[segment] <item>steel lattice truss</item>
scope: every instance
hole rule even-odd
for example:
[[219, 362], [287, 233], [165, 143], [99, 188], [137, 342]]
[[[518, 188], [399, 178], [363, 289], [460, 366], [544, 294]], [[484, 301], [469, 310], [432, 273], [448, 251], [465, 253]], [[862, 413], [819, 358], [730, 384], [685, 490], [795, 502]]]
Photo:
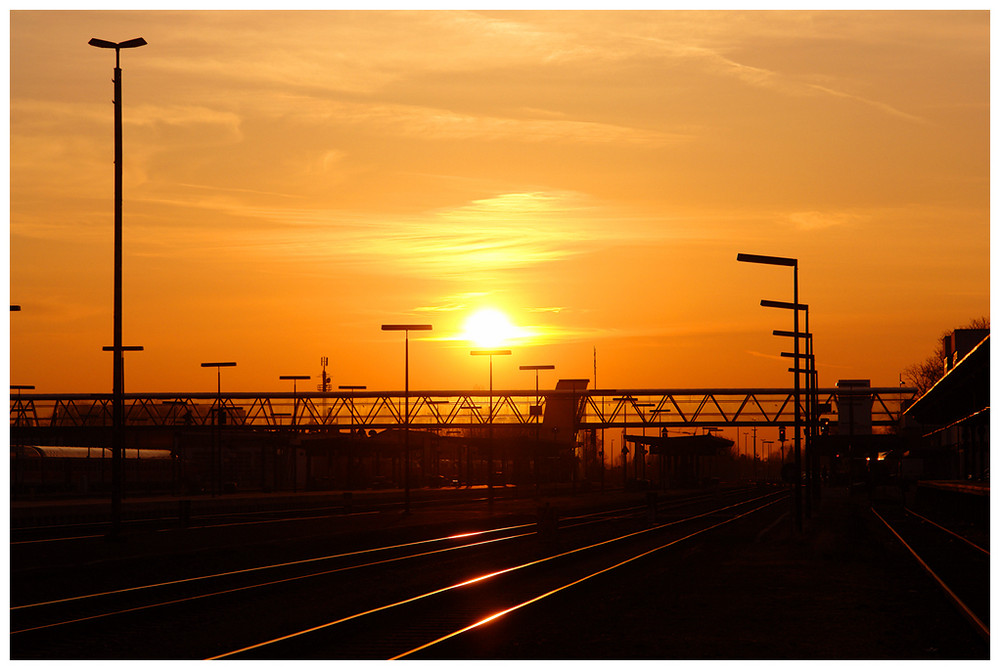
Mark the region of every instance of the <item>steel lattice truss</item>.
[[[492, 398], [482, 391], [409, 392], [410, 426], [428, 429], [488, 425], [491, 405], [494, 424], [534, 424], [531, 407], [537, 404], [544, 410], [554, 399], [568, 399], [577, 409], [575, 420], [578, 429], [627, 427], [736, 426], [793, 426], [795, 419], [795, 397], [793, 389], [748, 389], [610, 390], [578, 391], [494, 391]], [[257, 429], [385, 429], [404, 425], [406, 393], [398, 392], [316, 393], [125, 394], [126, 425], [156, 427], [213, 426], [221, 414], [224, 425]], [[10, 425], [21, 427], [110, 427], [112, 423], [112, 394], [24, 394], [10, 397]], [[817, 416], [835, 421], [839, 402], [851, 398], [871, 399], [873, 426], [895, 425], [917, 392], [910, 388], [873, 388], [847, 391], [833, 388], [815, 390]], [[800, 393], [800, 403], [805, 418], [805, 392]]]

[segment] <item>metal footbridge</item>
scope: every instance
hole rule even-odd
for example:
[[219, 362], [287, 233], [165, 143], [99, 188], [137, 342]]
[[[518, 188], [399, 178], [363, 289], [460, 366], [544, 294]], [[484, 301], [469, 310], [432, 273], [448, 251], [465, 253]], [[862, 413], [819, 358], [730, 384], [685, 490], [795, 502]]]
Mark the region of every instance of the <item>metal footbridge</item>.
[[[494, 424], [532, 424], [549, 421], [549, 414], [561, 406], [571, 413], [577, 430], [613, 428], [648, 428], [793, 426], [795, 422], [795, 390], [785, 388], [712, 389], [623, 389], [520, 391], [409, 391], [213, 393], [147, 393], [125, 394], [125, 424], [130, 427], [208, 427], [223, 424], [228, 429], [295, 431], [379, 430], [403, 426], [408, 405], [410, 427], [424, 429], [464, 428]], [[112, 426], [113, 394], [50, 394], [26, 393], [10, 396], [10, 426], [28, 428], [79, 428]], [[811, 390], [817, 421], [825, 418], [835, 422], [841, 405], [871, 404], [871, 426], [894, 426], [916, 394], [916, 389], [901, 387], [867, 389], [821, 388]], [[799, 392], [799, 402], [805, 416], [806, 392]]]

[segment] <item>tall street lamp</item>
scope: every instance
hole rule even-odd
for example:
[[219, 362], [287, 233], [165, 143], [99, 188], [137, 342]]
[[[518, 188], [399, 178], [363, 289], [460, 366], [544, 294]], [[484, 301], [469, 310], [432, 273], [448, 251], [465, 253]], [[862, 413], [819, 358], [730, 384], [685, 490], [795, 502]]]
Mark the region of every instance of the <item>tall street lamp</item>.
[[213, 453], [211, 457], [212, 464], [211, 468], [212, 480], [212, 495], [214, 496], [221, 487], [221, 426], [224, 420], [224, 412], [221, 391], [221, 367], [235, 367], [237, 363], [229, 361], [227, 362], [207, 362], [201, 363], [201, 368], [217, 368], [217, 396], [214, 408], [213, 434], [212, 449]]
[[[539, 461], [540, 441], [540, 432], [541, 408], [539, 392], [539, 382], [538, 371], [555, 369], [555, 365], [520, 365], [519, 370], [535, 371], [536, 387], [536, 403], [531, 409], [531, 415], [535, 418], [536, 434], [534, 459], [535, 492], [536, 498], [540, 495]], [[602, 464], [602, 476], [603, 474], [603, 462]]]
[[[798, 259], [740, 253], [737, 257], [737, 262], [744, 262], [776, 266], [791, 267], [793, 271], [793, 299], [791, 308], [794, 315], [793, 323], [794, 355], [797, 361], [799, 354], [799, 312], [801, 308], [799, 304], [798, 293]], [[795, 480], [793, 486], [796, 530], [802, 531], [801, 437], [800, 378], [797, 369], [794, 375], [795, 430], [794, 441]]]
[[[781, 352], [780, 356], [794, 359], [794, 367], [788, 368], [788, 372], [805, 375], [805, 393], [804, 403], [807, 420], [803, 423], [807, 437], [807, 446], [804, 454], [806, 477], [806, 495], [804, 501], [804, 513], [807, 518], [811, 518], [811, 502], [814, 483], [810, 468], [811, 450], [808, 446], [813, 434], [811, 429], [812, 419], [807, 418], [812, 416], [816, 402], [814, 396], [816, 378], [814, 357], [811, 353], [812, 349], [812, 335], [808, 330], [808, 305], [800, 305], [800, 309], [805, 309], [807, 315], [805, 332], [794, 333], [794, 331], [774, 330], [773, 335], [781, 337], [793, 338], [797, 341], [804, 340], [807, 353]], [[804, 367], [800, 365], [800, 360], [806, 362]]]
[[[311, 379], [310, 375], [280, 375], [279, 380], [289, 380], [293, 381], [293, 406], [291, 416], [290, 426], [294, 429], [296, 424], [297, 412], [297, 381]], [[297, 474], [298, 468], [297, 447], [293, 446], [291, 440], [289, 444], [292, 461], [292, 468], [293, 492], [297, 492]], [[307, 466], [307, 476], [309, 475]]]
[[432, 324], [383, 324], [380, 328], [384, 331], [404, 331], [404, 455], [404, 515], [410, 515], [410, 479], [409, 428], [410, 421], [409, 410], [408, 356], [408, 332], [413, 331], [432, 331]]
[[503, 349], [489, 349], [485, 350], [474, 350], [470, 351], [470, 355], [484, 355], [489, 357], [489, 436], [487, 448], [487, 458], [488, 510], [492, 514], [494, 503], [493, 480], [493, 417], [494, 412], [493, 399], [493, 390], [492, 379], [493, 365], [492, 360], [494, 355], [511, 355], [511, 351]]
[[114, 223], [114, 272], [113, 361], [113, 403], [112, 414], [113, 422], [112, 445], [112, 537], [117, 537], [120, 532], [122, 485], [122, 452], [124, 448], [124, 403], [122, 382], [123, 376], [122, 317], [122, 114], [120, 49], [141, 47], [147, 43], [142, 37], [118, 43], [92, 38], [89, 45], [100, 48], [111, 48], [115, 49], [114, 88], [114, 162], [115, 166]]
[[[805, 513], [807, 518], [811, 518], [812, 501], [814, 497], [818, 505], [818, 488], [815, 476], [815, 457], [811, 446], [815, 437], [816, 411], [817, 400], [816, 395], [817, 381], [812, 336], [809, 324], [809, 306], [805, 304], [795, 304], [781, 301], [761, 300], [761, 306], [790, 310], [797, 309], [805, 314], [804, 333], [800, 333], [797, 338], [804, 338], [806, 351], [802, 354], [787, 352], [782, 352], [780, 356], [793, 358], [795, 366], [788, 371], [805, 374], [805, 392], [804, 405], [806, 416], [805, 424], [806, 442], [805, 464], [806, 472], [807, 494], [805, 500]], [[774, 335], [796, 337], [795, 333], [784, 331], [774, 331]], [[805, 362], [804, 366], [799, 365], [801, 361]]]

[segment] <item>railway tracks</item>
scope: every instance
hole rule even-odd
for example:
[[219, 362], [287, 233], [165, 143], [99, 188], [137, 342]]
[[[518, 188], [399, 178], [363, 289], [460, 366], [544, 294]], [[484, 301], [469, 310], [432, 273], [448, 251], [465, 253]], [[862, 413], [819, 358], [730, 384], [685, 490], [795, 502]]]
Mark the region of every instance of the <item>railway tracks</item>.
[[971, 540], [961, 533], [902, 506], [872, 506], [872, 513], [905, 552], [967, 621], [974, 631], [984, 640], [989, 641], [990, 569], [990, 549]]
[[567, 590], [577, 589], [608, 574], [747, 518], [783, 512], [783, 491], [752, 495], [734, 493], [628, 505], [562, 518], [557, 531], [543, 523], [524, 523], [283, 560], [236, 569], [207, 570], [171, 579], [151, 579], [125, 586], [13, 604], [10, 614], [12, 658], [395, 658], [434, 655], [434, 648], [467, 631]]

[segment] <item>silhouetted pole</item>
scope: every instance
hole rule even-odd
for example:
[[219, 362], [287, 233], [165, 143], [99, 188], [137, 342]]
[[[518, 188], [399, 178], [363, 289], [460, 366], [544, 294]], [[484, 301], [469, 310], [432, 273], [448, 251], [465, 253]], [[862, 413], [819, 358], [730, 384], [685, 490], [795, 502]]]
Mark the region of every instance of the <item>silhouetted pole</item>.
[[404, 331], [404, 456], [404, 515], [410, 514], [410, 487], [409, 428], [410, 421], [409, 408], [408, 357], [408, 334], [410, 330], [423, 331], [432, 330], [432, 325], [426, 324], [383, 324], [380, 328], [384, 331]]
[[627, 430], [627, 409], [628, 403], [631, 399], [631, 396], [618, 397], [613, 399], [617, 402], [622, 402], [623, 414], [623, 440], [621, 449], [623, 477], [623, 490], [627, 490], [627, 457], [628, 453], [626, 436]]
[[[659, 466], [659, 475], [658, 488], [666, 489], [667, 487], [664, 479], [668, 479], [664, 466], [664, 452], [666, 451], [666, 447], [662, 446], [659, 454], [659, 458], [658, 462]], [[671, 409], [662, 407], [651, 410], [653, 415], [670, 413]], [[660, 433], [660, 437], [668, 437], [668, 431], [665, 426], [661, 426]]]
[[797, 259], [793, 265], [793, 302], [796, 306], [793, 310], [794, 318], [794, 353], [795, 357], [794, 388], [795, 410], [794, 442], [796, 473], [796, 479], [794, 493], [796, 499], [797, 515], [797, 529], [802, 530], [802, 484], [801, 479], [802, 465], [801, 442], [801, 390], [800, 385], [799, 362], [800, 349], [799, 344], [799, 306], [798, 283], [798, 272]]
[[520, 365], [519, 370], [531, 370], [535, 371], [536, 387], [535, 421], [536, 429], [535, 451], [534, 458], [535, 490], [536, 499], [540, 494], [539, 460], [540, 450], [540, 429], [541, 411], [539, 391], [539, 383], [538, 370], [555, 370], [555, 365]]
[[[814, 357], [811, 352], [812, 340], [812, 335], [809, 331], [808, 320], [809, 306], [805, 304], [797, 304], [798, 311], [804, 311], [806, 315], [805, 333], [799, 333], [791, 331], [774, 330], [773, 335], [795, 338], [796, 342], [804, 337], [806, 353], [797, 353], [781, 352], [780, 356], [793, 358], [795, 362], [794, 368], [787, 368], [789, 372], [805, 376], [806, 382], [803, 402], [807, 419], [804, 426], [807, 439], [807, 445], [805, 450], [806, 492], [804, 503], [804, 511], [806, 518], [811, 518], [812, 502], [818, 500], [815, 496], [815, 480], [812, 474], [810, 465], [813, 461], [812, 447], [813, 419], [816, 405], [815, 394], [815, 382]], [[777, 307], [788, 309], [794, 309], [793, 303], [761, 300], [762, 306]], [[804, 359], [805, 365], [800, 364]]]
[[819, 414], [819, 399], [816, 394], [819, 381], [816, 371], [816, 353], [814, 347], [812, 332], [809, 328], [809, 311], [807, 308], [806, 313], [806, 405], [808, 409], [806, 424], [806, 450], [812, 466], [809, 470], [809, 489], [815, 506], [819, 507], [820, 489], [816, 470], [819, 465], [819, 460], [814, 452], [818, 430]]
[[793, 487], [793, 493], [795, 517], [795, 527], [797, 531], [802, 531], [802, 489], [801, 474], [802, 470], [801, 453], [801, 416], [800, 397], [801, 393], [798, 361], [800, 356], [799, 345], [800, 334], [799, 330], [798, 269], [797, 259], [739, 253], [736, 260], [743, 262], [789, 267], [793, 267], [793, 297], [792, 310], [794, 314], [794, 330], [793, 328], [795, 366], [794, 379], [795, 431], [794, 440], [795, 480]]
[[762, 447], [766, 447], [766, 459], [767, 467], [764, 469], [769, 481], [771, 478], [771, 470], [773, 470], [773, 465], [771, 461], [771, 453], [772, 451], [770, 445], [774, 444], [772, 440], [762, 440]]
[[[123, 355], [125, 351], [143, 351], [143, 346], [129, 346], [103, 346], [102, 351], [119, 352], [115, 355], [122, 357], [119, 368], [118, 389], [117, 395], [120, 408], [120, 426], [113, 434], [113, 441], [116, 433], [121, 455], [116, 461], [114, 457], [114, 449], [112, 453], [112, 473], [113, 497], [117, 491], [119, 517], [120, 522], [120, 505], [123, 498], [125, 485], [124, 476], [124, 385], [124, 379], [125, 373]], [[120, 527], [116, 528], [115, 515], [112, 514], [112, 536], [117, 537], [120, 532]], [[113, 411], [115, 403], [115, 396], [113, 396]], [[114, 513], [114, 497], [113, 499], [113, 511]]]
[[492, 374], [493, 368], [492, 359], [494, 355], [511, 355], [511, 350], [492, 349], [490, 350], [474, 350], [470, 351], [470, 355], [484, 355], [489, 356], [489, 432], [487, 450], [487, 460], [488, 510], [492, 514], [494, 507], [493, 474], [493, 413], [494, 409], [493, 404], [493, 395]]
[[[308, 380], [312, 377], [308, 375], [283, 375], [278, 378], [284, 380], [293, 380], [293, 405], [290, 426], [294, 430], [296, 424], [297, 412], [297, 380]], [[293, 492], [297, 492], [297, 479], [298, 467], [297, 448], [293, 446], [290, 439], [289, 445], [292, 462], [292, 474]], [[308, 477], [308, 467], [307, 469], [307, 479]]]
[[[635, 403], [638, 419], [639, 417], [643, 426], [643, 437], [646, 437], [646, 426], [647, 420], [644, 412], [642, 408], [649, 407], [653, 407], [655, 403]], [[636, 447], [636, 456], [641, 455], [641, 463], [642, 477], [643, 481], [646, 481], [646, 462], [645, 457], [647, 453], [646, 444], [644, 443]], [[637, 481], [638, 479], [638, 470], [637, 472]]]
[[308, 380], [312, 377], [308, 375], [280, 375], [279, 380], [289, 380], [293, 381], [293, 404], [291, 426], [294, 427], [295, 425], [297, 414], [297, 380]]
[[206, 368], [213, 367], [217, 369], [217, 394], [213, 425], [213, 435], [211, 452], [211, 474], [212, 496], [221, 491], [221, 428], [223, 421], [223, 405], [221, 393], [221, 367], [234, 367], [237, 363], [229, 361], [230, 362], [211, 362], [201, 363], [201, 367]]
[[87, 43], [98, 48], [111, 48], [115, 49], [114, 88], [114, 150], [115, 172], [114, 217], [114, 298], [113, 335], [113, 401], [112, 414], [113, 422], [112, 445], [112, 523], [111, 536], [116, 537], [120, 534], [123, 485], [124, 411], [123, 384], [122, 311], [122, 98], [121, 93], [122, 71], [120, 67], [120, 49], [133, 48], [147, 44], [143, 38], [137, 38], [119, 43], [93, 38]]
[[[32, 390], [36, 387], [32, 385], [10, 385], [11, 390], [18, 390], [18, 409], [21, 410], [20, 389]], [[19, 445], [16, 445], [15, 454], [14, 485], [17, 483], [19, 469], [17, 466], [18, 460], [20, 457], [20, 453]], [[21, 311], [21, 305], [10, 304], [10, 312]], [[14, 498], [16, 492], [16, 488], [13, 484], [11, 488], [12, 498]], [[15, 425], [18, 425], [20, 413], [15, 418]]]

